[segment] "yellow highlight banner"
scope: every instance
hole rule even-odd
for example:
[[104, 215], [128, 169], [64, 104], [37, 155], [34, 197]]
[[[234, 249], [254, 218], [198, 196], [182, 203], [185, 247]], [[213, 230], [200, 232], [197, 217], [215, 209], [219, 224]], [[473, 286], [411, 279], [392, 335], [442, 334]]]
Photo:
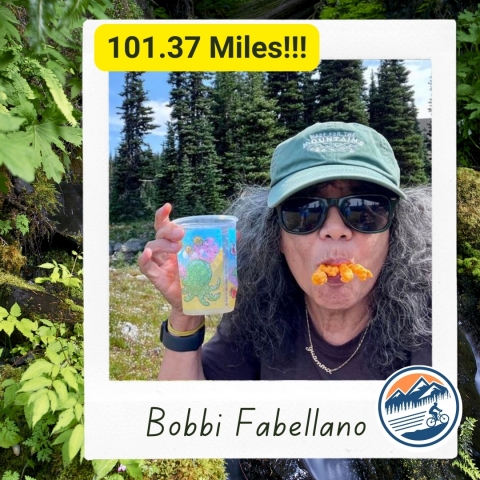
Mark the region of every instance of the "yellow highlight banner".
[[103, 24], [96, 29], [94, 40], [94, 54], [96, 67], [105, 71], [310, 71], [318, 66], [320, 59], [320, 33], [314, 25], [281, 23], [277, 24], [244, 24], [234, 23], [196, 24], [168, 23], [161, 21], [157, 23]]

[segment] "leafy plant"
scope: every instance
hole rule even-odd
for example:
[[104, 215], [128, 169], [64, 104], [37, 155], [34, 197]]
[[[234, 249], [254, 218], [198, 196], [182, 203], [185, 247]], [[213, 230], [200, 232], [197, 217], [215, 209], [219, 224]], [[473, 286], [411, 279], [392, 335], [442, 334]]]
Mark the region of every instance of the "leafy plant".
[[[68, 288], [73, 287], [80, 287], [82, 283], [81, 279], [74, 276], [74, 271], [77, 259], [82, 261], [83, 257], [76, 252], [72, 250], [75, 260], [71, 273], [66, 265], [57, 263], [54, 259], [51, 263], [45, 263], [38, 266], [41, 268], [52, 269], [52, 273], [47, 277], [39, 277], [35, 278], [35, 283], [41, 284], [48, 281], [52, 283], [60, 283]], [[76, 272], [76, 275], [83, 275], [83, 270], [81, 269]]]
[[15, 328], [22, 333], [25, 337], [34, 342], [34, 332], [38, 327], [38, 323], [25, 318], [19, 319], [21, 312], [19, 305], [16, 302], [11, 308], [9, 313], [4, 307], [0, 307], [0, 331], [4, 331], [10, 337]]
[[113, 460], [93, 460], [92, 463], [95, 474], [94, 480], [100, 480], [104, 478], [107, 480], [124, 480], [124, 477], [118, 473], [114, 473], [110, 475], [106, 475], [118, 464], [117, 472], [126, 472], [129, 477], [138, 480], [142, 480], [143, 478], [141, 467], [141, 461], [137, 460], [119, 460], [115, 459]]
[[463, 166], [480, 166], [480, 137], [479, 133], [480, 125], [480, 8], [473, 13], [466, 10], [458, 15], [457, 28], [457, 114], [458, 136], [458, 163]]
[[[0, 71], [0, 85], [1, 89], [0, 102], [0, 161], [15, 175], [29, 182], [33, 181], [36, 168], [41, 167], [47, 177], [59, 182], [65, 170], [65, 165], [69, 166], [70, 162], [66, 142], [78, 147], [81, 143], [81, 129], [75, 128], [77, 121], [73, 113], [74, 108], [66, 96], [58, 76], [49, 68], [41, 64], [39, 60], [24, 55], [24, 50], [17, 31], [17, 36], [0, 38], [0, 56], [4, 61], [4, 66]], [[0, 6], [0, 13], [12, 27], [18, 23], [9, 10]], [[36, 80], [31, 86], [29, 81], [33, 76]]]
[[[40, 168], [49, 179], [60, 182], [65, 171], [69, 169], [73, 158], [81, 157], [79, 149], [82, 139], [81, 129], [77, 126], [81, 113], [72, 102], [77, 98], [81, 90], [81, 27], [87, 15], [94, 18], [106, 18], [105, 10], [112, 7], [110, 0], [67, 0], [56, 2], [45, 0], [4, 0], [0, 9], [0, 165], [4, 164], [10, 173], [29, 182], [34, 180], [36, 168]], [[7, 176], [0, 172], [0, 190], [6, 193]]]
[[[137, 480], [147, 479], [164, 480], [170, 480], [174, 478], [178, 480], [193, 480], [212, 479], [223, 480], [226, 478], [224, 461], [221, 459], [186, 459], [152, 460], [115, 460], [93, 460], [92, 462], [95, 473], [95, 480], [122, 480], [125, 478], [118, 472], [125, 472], [130, 477]], [[118, 473], [107, 473], [116, 469]]]
[[22, 214], [18, 214], [15, 219], [15, 227], [24, 235], [28, 234], [29, 228], [29, 223], [30, 223], [26, 215]]
[[169, 480], [173, 478], [180, 480], [194, 480], [211, 479], [224, 480], [226, 477], [224, 460], [220, 459], [177, 459], [173, 460], [147, 460], [141, 461], [142, 472], [147, 479]]
[[[16, 472], [12, 472], [9, 470], [3, 474], [3, 475], [1, 480], [18, 480], [20, 479], [20, 475]], [[35, 480], [34, 478], [27, 475], [25, 475], [24, 480]]]
[[66, 466], [78, 455], [83, 460], [84, 425], [83, 339], [69, 333], [64, 324], [53, 324], [50, 320], [40, 319], [40, 325], [27, 319], [18, 320], [22, 309], [15, 303], [5, 321], [5, 309], [0, 310], [2, 317], [0, 327], [10, 335], [14, 327], [19, 328], [29, 339], [32, 347], [40, 346], [44, 356], [33, 361], [25, 371], [19, 381], [9, 378], [0, 385], [4, 390], [4, 398], [3, 407], [0, 411], [0, 420], [6, 427], [0, 431], [0, 445], [5, 447], [17, 443], [20, 439], [21, 428], [17, 422], [16, 427], [11, 422], [18, 417], [18, 411], [14, 412], [16, 408], [21, 407], [31, 435], [22, 443], [32, 448], [39, 461], [48, 461], [51, 456], [51, 447], [61, 445], [63, 462]]
[[460, 429], [458, 449], [458, 456], [452, 463], [452, 465], [457, 467], [469, 478], [473, 480], [480, 480], [480, 469], [476, 466], [473, 457], [472, 443], [473, 433], [477, 419], [466, 417], [465, 421], [460, 425]]
[[385, 19], [385, 8], [381, 1], [375, 0], [364, 0], [360, 1], [356, 0], [345, 0], [341, 2], [337, 2], [336, 0], [326, 0], [320, 14], [320, 19]]
[[477, 248], [480, 246], [480, 173], [470, 168], [464, 168], [462, 167], [457, 169], [457, 234], [459, 247], [465, 242]]
[[13, 446], [19, 443], [23, 439], [19, 434], [20, 430], [14, 421], [9, 418], [5, 418], [2, 425], [0, 429], [0, 447], [4, 448], [8, 448]]
[[14, 227], [10, 219], [4, 220], [0, 220], [0, 235], [4, 235], [10, 232], [15, 228], [21, 232], [24, 236], [29, 230], [29, 221], [27, 216], [23, 214], [18, 214], [15, 218]]

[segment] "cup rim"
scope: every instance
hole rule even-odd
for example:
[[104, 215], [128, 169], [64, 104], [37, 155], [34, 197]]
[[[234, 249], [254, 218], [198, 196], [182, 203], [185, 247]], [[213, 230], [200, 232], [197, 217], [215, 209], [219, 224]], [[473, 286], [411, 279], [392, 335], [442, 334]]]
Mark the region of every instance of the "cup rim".
[[194, 225], [205, 224], [216, 224], [235, 223], [239, 220], [237, 217], [229, 215], [197, 215], [193, 216], [183, 217], [172, 220], [172, 224], [173, 223], [183, 226], [190, 224]]

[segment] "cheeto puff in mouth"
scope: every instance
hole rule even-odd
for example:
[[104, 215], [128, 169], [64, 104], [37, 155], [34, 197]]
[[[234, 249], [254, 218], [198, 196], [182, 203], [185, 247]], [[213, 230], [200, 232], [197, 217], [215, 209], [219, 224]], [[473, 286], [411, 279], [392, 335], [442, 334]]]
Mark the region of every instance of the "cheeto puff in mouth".
[[316, 270], [311, 277], [311, 280], [314, 285], [323, 285], [328, 281], [328, 277], [335, 277], [340, 274], [340, 279], [343, 283], [347, 283], [354, 279], [355, 274], [361, 281], [365, 281], [368, 278], [372, 278], [373, 276], [372, 272], [361, 265], [357, 263], [344, 263], [339, 265], [321, 264]]

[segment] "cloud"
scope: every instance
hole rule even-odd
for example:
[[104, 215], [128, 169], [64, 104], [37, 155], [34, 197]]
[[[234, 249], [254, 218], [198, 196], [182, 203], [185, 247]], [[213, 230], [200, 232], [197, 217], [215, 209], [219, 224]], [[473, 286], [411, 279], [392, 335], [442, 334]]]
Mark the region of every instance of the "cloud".
[[170, 120], [171, 108], [167, 106], [169, 102], [163, 101], [164, 102], [152, 100], [145, 102], [145, 105], [152, 108], [154, 112], [154, 123], [159, 126], [154, 130], [150, 133], [153, 135], [164, 137], [166, 134], [167, 129], [165, 124]]
[[[171, 108], [167, 106], [168, 102], [152, 101], [146, 101], [144, 106], [151, 107], [154, 113], [154, 118], [153, 122], [158, 126], [155, 130], [151, 131], [149, 135], [153, 135], [163, 137], [166, 135], [166, 122], [170, 120]], [[113, 133], [121, 132], [124, 123], [119, 113], [109, 115], [110, 132]]]
[[109, 121], [110, 131], [113, 132], [119, 132], [122, 130], [123, 126], [123, 121], [120, 116], [121, 115], [117, 113], [109, 116]]
[[406, 68], [410, 71], [409, 78], [409, 84], [414, 86], [415, 96], [415, 103], [419, 112], [419, 118], [430, 118], [432, 113], [428, 111], [431, 94], [429, 82], [431, 78], [431, 65], [430, 61], [405, 61]]
[[[408, 84], [413, 87], [415, 105], [418, 111], [418, 118], [430, 118], [432, 113], [428, 111], [431, 94], [429, 83], [431, 76], [431, 62], [428, 60], [405, 60], [404, 64], [408, 71], [409, 71]], [[371, 82], [371, 72], [373, 71], [375, 75], [380, 61], [368, 61], [363, 64], [368, 67], [364, 72], [364, 79], [365, 77], [367, 87], [369, 87]]]

